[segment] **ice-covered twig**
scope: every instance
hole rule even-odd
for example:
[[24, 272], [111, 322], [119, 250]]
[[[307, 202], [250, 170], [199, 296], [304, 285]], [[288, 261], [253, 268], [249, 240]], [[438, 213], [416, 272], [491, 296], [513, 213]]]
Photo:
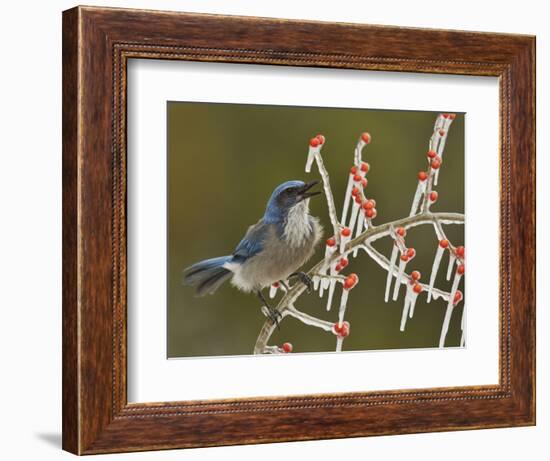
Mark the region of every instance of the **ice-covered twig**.
[[[395, 260], [400, 253], [400, 262], [405, 263], [414, 257], [414, 249], [406, 247], [404, 239], [395, 237], [396, 228], [406, 229], [426, 224], [433, 225], [439, 241], [446, 240], [442, 224], [464, 224], [464, 215], [457, 213], [432, 213], [429, 206], [437, 200], [437, 192], [432, 190], [435, 178], [441, 165], [441, 157], [450, 123], [448, 114], [442, 114], [437, 118], [430, 144], [429, 158], [427, 171], [418, 173], [419, 183], [411, 211], [411, 216], [374, 227], [370, 222], [376, 215], [375, 203], [364, 196], [363, 188], [368, 184], [365, 177], [370, 167], [362, 161], [361, 149], [370, 141], [370, 135], [364, 133], [355, 150], [353, 166], [348, 181], [341, 222], [337, 221], [336, 210], [327, 172], [320, 151], [326, 140], [320, 134], [310, 141], [306, 171], [311, 171], [312, 163], [316, 162], [321, 176], [328, 206], [328, 212], [334, 232], [332, 249], [327, 248], [323, 260], [314, 266], [308, 273], [320, 295], [328, 288], [333, 294], [335, 285], [339, 282], [344, 285], [338, 313], [338, 322], [334, 324], [299, 311], [294, 306], [294, 302], [305, 292], [305, 285], [301, 283], [294, 284], [281, 298], [276, 308], [283, 318], [290, 315], [306, 324], [319, 327], [326, 331], [331, 330], [337, 337], [336, 351], [342, 350], [343, 339], [349, 334], [349, 323], [344, 320], [348, 302], [348, 277], [337, 275], [343, 267], [341, 261], [351, 254], [356, 255], [358, 249], [364, 249], [370, 257], [388, 272], [385, 299], [389, 297], [392, 278], [397, 278], [393, 291], [399, 293], [400, 284], [406, 284], [407, 292], [404, 308], [403, 329], [407, 316], [412, 317], [417, 297], [421, 291], [428, 290], [428, 298], [442, 298], [453, 307], [460, 292], [453, 287], [452, 294], [433, 287], [439, 263], [434, 260], [430, 286], [420, 283], [415, 270], [408, 276], [403, 263], [401, 269], [395, 266]], [[275, 328], [274, 322], [270, 316], [265, 322], [256, 342], [254, 353], [268, 353], [278, 346], [268, 346], [267, 343]], [[391, 261], [372, 247], [373, 242], [388, 235], [394, 238]], [[464, 263], [464, 247], [454, 247], [447, 242], [450, 254], [457, 258], [459, 268]], [[352, 195], [355, 199], [355, 212], [345, 227], [354, 185], [359, 191]], [[449, 316], [446, 327], [444, 321], [443, 329], [448, 328]], [[330, 309], [331, 299], [326, 306]]]
[[[365, 244], [360, 247], [376, 262], [385, 270], [392, 270], [393, 275], [397, 275], [397, 268], [390, 269], [390, 265], [388, 259], [369, 244]], [[432, 297], [435, 299], [442, 299], [446, 301], [450, 298], [450, 293], [444, 291], [433, 287], [432, 292]], [[409, 283], [411, 279], [410, 275], [404, 274], [402, 279], [402, 283]], [[428, 285], [418, 282], [423, 291], [428, 289]]]
[[346, 190], [342, 212], [341, 224], [346, 222], [349, 205], [351, 199], [350, 195], [357, 175], [365, 176], [368, 171], [368, 164], [362, 162], [362, 151], [365, 146], [371, 142], [371, 138], [370, 134], [365, 132], [360, 137], [354, 151], [354, 164], [351, 168]]
[[287, 309], [287, 314], [299, 320], [303, 323], [307, 325], [316, 327], [322, 329], [326, 331], [332, 331], [333, 323], [323, 320], [317, 318], [298, 310], [293, 305], [289, 305]]
[[[320, 152], [320, 148], [324, 143], [324, 137], [321, 135], [318, 135], [310, 141], [310, 150], [308, 154], [308, 160], [306, 164], [306, 172], [310, 172], [311, 169], [310, 158], [313, 157], [317, 163], [318, 169], [322, 179], [325, 196], [327, 203], [329, 216], [337, 243], [340, 241], [340, 227], [341, 227], [336, 214], [336, 209], [330, 183], [329, 175], [326, 169]], [[317, 139], [317, 145], [315, 142]]]
[[413, 200], [410, 211], [409, 216], [412, 216], [417, 213], [420, 203], [422, 196], [426, 193], [426, 188], [428, 175], [423, 171], [418, 172], [418, 180], [417, 188]]

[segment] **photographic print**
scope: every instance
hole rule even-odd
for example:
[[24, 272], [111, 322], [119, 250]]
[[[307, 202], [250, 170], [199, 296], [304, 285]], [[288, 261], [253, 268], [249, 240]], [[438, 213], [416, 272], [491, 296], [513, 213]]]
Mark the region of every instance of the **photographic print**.
[[464, 145], [465, 113], [444, 112], [212, 103], [173, 101], [167, 103], [168, 208], [167, 213], [167, 300], [168, 358], [176, 358], [262, 354], [317, 353], [402, 349], [466, 347], [464, 212]]

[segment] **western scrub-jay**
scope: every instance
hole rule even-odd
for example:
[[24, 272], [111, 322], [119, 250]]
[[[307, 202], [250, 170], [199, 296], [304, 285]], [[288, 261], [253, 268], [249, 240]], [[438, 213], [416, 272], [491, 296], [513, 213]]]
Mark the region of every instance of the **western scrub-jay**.
[[231, 255], [204, 260], [194, 264], [184, 270], [183, 284], [195, 286], [198, 296], [214, 293], [226, 280], [231, 279], [232, 284], [244, 292], [256, 292], [268, 310], [271, 319], [278, 325], [278, 312], [267, 303], [261, 290], [277, 282], [281, 282], [296, 275], [311, 291], [312, 281], [304, 272], [295, 272], [311, 257], [322, 234], [322, 228], [317, 218], [309, 215], [309, 198], [321, 193], [309, 191], [320, 181], [305, 182], [294, 180], [279, 185], [273, 192], [267, 204], [264, 216], [255, 224], [249, 227], [244, 237]]

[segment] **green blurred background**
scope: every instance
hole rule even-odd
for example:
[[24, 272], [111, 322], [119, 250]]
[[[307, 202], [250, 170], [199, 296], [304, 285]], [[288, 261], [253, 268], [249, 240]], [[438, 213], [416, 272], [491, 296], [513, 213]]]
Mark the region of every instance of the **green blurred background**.
[[[363, 158], [371, 164], [366, 194], [377, 201], [377, 224], [408, 216], [417, 183], [417, 172], [426, 167], [425, 155], [437, 112], [403, 111], [175, 102], [167, 102], [168, 137], [168, 287], [168, 357], [209, 356], [251, 354], [264, 319], [256, 295], [242, 293], [227, 283], [212, 296], [196, 297], [193, 288], [181, 284], [183, 268], [203, 259], [231, 254], [249, 226], [262, 217], [270, 193], [278, 184], [291, 179], [308, 180], [319, 177], [316, 165], [309, 176], [304, 171], [309, 139], [320, 132], [327, 138], [322, 154], [329, 173], [339, 216], [357, 139], [362, 131], [369, 131], [373, 142], [363, 150]], [[440, 299], [427, 305], [425, 292], [418, 298], [413, 319], [409, 319], [404, 333], [399, 331], [404, 290], [396, 302], [384, 303], [385, 271], [363, 253], [351, 260], [346, 272], [357, 272], [361, 282], [351, 293], [346, 316], [351, 325], [351, 333], [344, 343], [344, 350], [364, 350], [437, 347], [446, 306]], [[439, 198], [432, 211], [464, 212], [464, 115], [458, 113], [448, 135], [438, 187]], [[270, 344], [293, 343], [295, 352], [335, 351], [335, 336], [287, 317], [271, 338]], [[428, 281], [436, 247], [436, 238], [431, 225], [412, 228], [407, 235], [407, 245], [416, 248], [418, 254], [408, 269], [422, 271], [422, 281]], [[326, 295], [321, 301], [316, 293], [302, 296], [295, 306], [308, 313], [332, 321], [337, 320], [337, 290], [333, 310], [325, 312]], [[311, 213], [320, 218], [325, 228], [325, 239], [331, 235], [325, 199], [322, 195], [311, 200]], [[462, 303], [453, 313], [446, 346], [459, 346]], [[445, 226], [450, 240], [456, 244], [464, 243], [464, 226]], [[447, 261], [445, 257], [435, 286], [450, 290], [450, 282], [445, 281]], [[389, 257], [392, 242], [387, 237], [375, 243], [375, 247]], [[322, 258], [325, 246], [320, 245], [316, 254], [303, 269], [307, 269]]]

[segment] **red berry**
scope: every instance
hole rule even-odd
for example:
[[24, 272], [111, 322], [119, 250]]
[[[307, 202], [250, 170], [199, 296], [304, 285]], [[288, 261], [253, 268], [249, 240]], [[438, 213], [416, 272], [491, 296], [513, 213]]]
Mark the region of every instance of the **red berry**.
[[409, 260], [409, 256], [408, 258], [407, 254], [402, 254], [401, 253], [400, 258], [403, 262], [407, 262]]
[[439, 169], [441, 165], [441, 162], [439, 160], [433, 159], [431, 163], [431, 168], [435, 170]]
[[327, 239], [326, 244], [327, 246], [331, 247], [335, 246], [336, 242], [335, 238], [334, 237], [330, 237], [332, 238]]
[[348, 259], [344, 257], [340, 259], [339, 263], [343, 269], [344, 268], [349, 264], [349, 263]]
[[365, 132], [361, 134], [361, 138], [364, 143], [369, 144], [371, 141], [371, 135], [367, 132]]
[[354, 166], [352, 166], [350, 170], [350, 175], [355, 175], [357, 172], [357, 168]]
[[276, 282], [271, 285], [275, 288], [279, 288], [280, 285], [279, 282]]
[[345, 237], [349, 237], [351, 234], [351, 230], [347, 227], [346, 227], [342, 229], [341, 234], [341, 235]]
[[333, 325], [333, 333], [339, 336], [344, 337], [348, 336], [350, 331], [350, 326], [349, 322], [345, 321], [340, 325], [339, 322], [338, 322]]
[[372, 210], [372, 214], [371, 218], [373, 219], [377, 216], [377, 212], [376, 208], [373, 208]]
[[364, 189], [367, 186], [368, 182], [366, 178], [362, 178], [361, 181], [361, 185]]
[[285, 342], [282, 346], [284, 353], [291, 353], [293, 349], [293, 347], [291, 343], [287, 342]]
[[444, 136], [445, 132], [445, 130], [441, 129], [439, 131], [440, 136]]
[[401, 236], [402, 237], [406, 236], [406, 229], [403, 227], [398, 227], [396, 230], [397, 235]]
[[438, 197], [438, 193], [436, 191], [432, 191], [430, 194], [430, 201], [434, 202], [437, 201]]
[[446, 119], [449, 118], [449, 114], [444, 113], [446, 114], [441, 114], [442, 117]]
[[452, 120], [454, 120], [456, 118], [456, 114], [449, 114], [449, 118]]
[[460, 264], [457, 268], [457, 272], [459, 275], [463, 275], [465, 272], [465, 268], [464, 264]]
[[353, 178], [354, 181], [356, 182], [360, 182], [362, 178], [362, 176], [358, 174], [355, 174]]
[[409, 248], [407, 251], [407, 255], [409, 259], [411, 259], [415, 257], [416, 253], [415, 249], [413, 248]]
[[362, 207], [366, 210], [374, 208], [375, 204], [376, 203], [372, 200], [368, 200], [363, 203]]
[[357, 204], [361, 204], [362, 203], [362, 199], [360, 195], [356, 195], [358, 196], [355, 196], [355, 201]]
[[353, 288], [358, 282], [358, 278], [356, 274], [351, 274], [346, 277], [346, 278], [343, 285], [344, 287], [344, 289], [349, 290]]
[[415, 283], [413, 287], [413, 291], [417, 294], [421, 293], [423, 289], [421, 285], [416, 283]]
[[321, 146], [322, 145], [323, 145], [325, 141], [325, 137], [321, 134], [319, 134], [316, 136], [316, 140], [317, 138]]
[[437, 155], [435, 151], [431, 150], [430, 149], [427, 153], [427, 155], [428, 157], [433, 159]]
[[355, 282], [353, 280], [347, 279], [344, 282], [344, 289], [348, 290], [352, 289], [355, 285]]
[[370, 169], [370, 165], [366, 162], [362, 162], [360, 167], [361, 171], [367, 173]]
[[369, 208], [365, 210], [365, 216], [369, 218], [373, 218], [374, 217], [376, 212], [375, 213], [375, 208]]
[[465, 256], [465, 250], [464, 246], [460, 246], [456, 248], [456, 253], [460, 258], [464, 258]]
[[338, 272], [340, 272], [342, 270], [342, 266], [339, 264], [338, 263], [335, 267], [335, 271]]
[[420, 171], [418, 174], [418, 179], [421, 181], [425, 181], [427, 178], [427, 173], [423, 171]]
[[449, 241], [445, 239], [441, 239], [439, 243], [440, 247], [445, 249], [446, 248], [449, 246]]
[[350, 331], [350, 326], [348, 322], [346, 321], [347, 322], [343, 322], [342, 325], [340, 332], [340, 336], [344, 337], [344, 338], [348, 336]]
[[421, 273], [418, 271], [416, 270], [411, 272], [411, 278], [415, 281], [419, 280], [421, 277]]
[[318, 147], [321, 144], [318, 138], [312, 138], [310, 141], [310, 146], [314, 148]]
[[454, 304], [456, 305], [457, 304], [462, 300], [463, 296], [462, 292], [459, 290], [457, 290], [454, 296], [453, 303]]
[[359, 193], [359, 189], [357, 187], [353, 187], [351, 193], [353, 197], [356, 197]]

